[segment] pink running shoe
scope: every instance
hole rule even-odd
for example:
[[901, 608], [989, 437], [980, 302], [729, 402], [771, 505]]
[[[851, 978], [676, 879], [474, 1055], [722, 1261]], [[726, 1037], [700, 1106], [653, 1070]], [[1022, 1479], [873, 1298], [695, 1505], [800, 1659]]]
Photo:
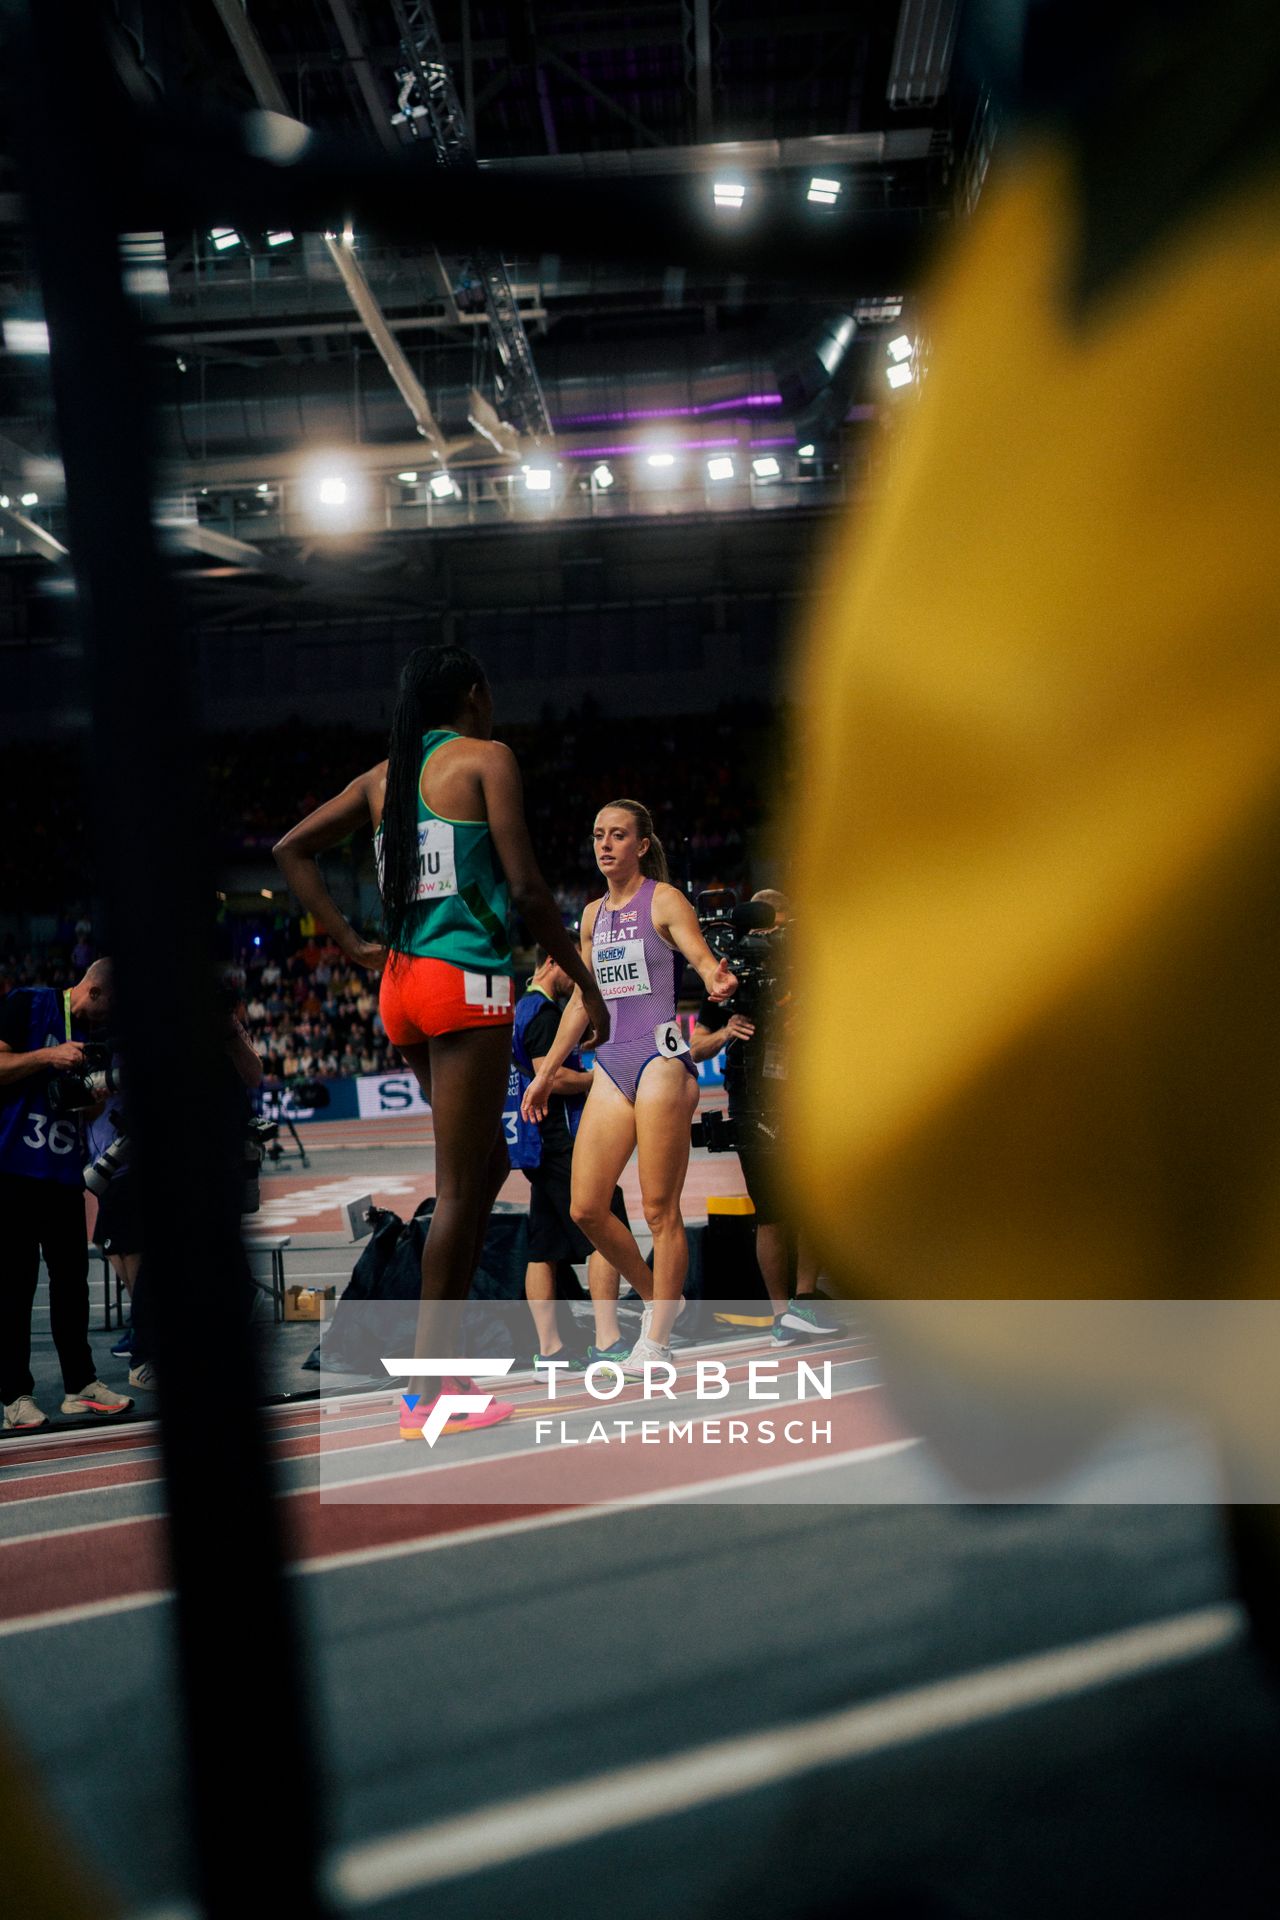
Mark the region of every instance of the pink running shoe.
[[[441, 1381], [440, 1394], [428, 1400], [414, 1395], [402, 1395], [400, 1399], [400, 1437], [406, 1440], [425, 1439], [425, 1423], [438, 1398], [445, 1394], [477, 1394], [481, 1391], [469, 1377], [446, 1378]], [[491, 1399], [483, 1409], [463, 1410], [450, 1414], [440, 1431], [445, 1434], [475, 1431], [502, 1423], [514, 1414], [514, 1404]]]

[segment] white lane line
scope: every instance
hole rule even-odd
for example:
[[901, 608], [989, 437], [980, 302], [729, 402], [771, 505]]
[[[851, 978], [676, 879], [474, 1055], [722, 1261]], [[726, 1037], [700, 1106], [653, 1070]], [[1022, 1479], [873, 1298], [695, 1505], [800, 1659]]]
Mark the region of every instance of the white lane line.
[[110, 1599], [78, 1604], [53, 1611], [20, 1617], [0, 1622], [0, 1639], [39, 1629], [95, 1621], [172, 1600], [172, 1591], [152, 1590]]
[[[320, 1505], [349, 1509], [375, 1504], [381, 1508], [436, 1505], [466, 1507], [506, 1504], [492, 1496], [477, 1501], [437, 1501], [432, 1497], [378, 1501], [329, 1499], [331, 1494], [392, 1484], [403, 1478], [418, 1481], [427, 1468], [409, 1464], [400, 1469], [332, 1481], [313, 1482], [309, 1477], [301, 1485], [276, 1488], [273, 1498], [281, 1501], [314, 1495]], [[0, 1553], [7, 1548], [134, 1524], [146, 1519], [168, 1519], [167, 1505], [163, 1502], [152, 1511], [7, 1535], [0, 1529]], [[79, 1499], [103, 1491], [125, 1493], [160, 1484], [164, 1476], [157, 1474], [148, 1479], [121, 1483], [109, 1489], [73, 1489], [49, 1495], [31, 1495], [12, 1505], [14, 1511], [25, 1512], [34, 1507], [47, 1510], [54, 1501]], [[722, 1486], [735, 1487], [773, 1478], [784, 1472], [804, 1470], [804, 1462], [783, 1463], [749, 1473], [714, 1476], [687, 1486], [695, 1493]], [[524, 1447], [451, 1462], [452, 1468], [499, 1465], [507, 1461], [552, 1457], [560, 1448], [539, 1450], [532, 1442]], [[833, 1456], [818, 1456], [815, 1464], [824, 1465], [873, 1458], [921, 1443], [914, 1438], [850, 1449]], [[666, 1495], [656, 1490], [652, 1495], [628, 1495], [606, 1504], [618, 1507], [660, 1500]], [[836, 1397], [877, 1390], [872, 1386], [836, 1390]], [[308, 1466], [315, 1456], [300, 1456], [282, 1464]], [[386, 1446], [401, 1449], [406, 1445], [398, 1437]], [[381, 1451], [382, 1442], [365, 1450], [366, 1454]], [[703, 1423], [723, 1416], [708, 1413]], [[786, 1402], [782, 1410], [802, 1403]], [[772, 1417], [766, 1410], [759, 1417]], [[0, 1505], [0, 1518], [7, 1511]]]
[[[45, 1529], [34, 1529], [23, 1534], [0, 1537], [0, 1548], [4, 1549], [107, 1531], [154, 1521], [167, 1522], [169, 1516], [165, 1507], [157, 1506], [151, 1511]], [[142, 1490], [155, 1485], [155, 1481], [137, 1483]]]
[[[18, 1471], [5, 1476], [0, 1482], [0, 1487], [7, 1489], [11, 1487], [56, 1478], [63, 1472], [78, 1475], [94, 1473], [118, 1472], [122, 1465], [159, 1463], [162, 1457], [160, 1449], [156, 1447], [144, 1447], [89, 1463], [57, 1460], [44, 1463], [30, 1463], [31, 1471]], [[21, 1501], [12, 1502], [0, 1501], [0, 1515], [10, 1505], [23, 1505], [30, 1496], [24, 1496]], [[85, 1489], [85, 1491], [99, 1491], [110, 1490], [99, 1487]], [[122, 1480], [119, 1485], [126, 1486], [136, 1483]]]
[[[12, 1474], [0, 1485], [35, 1484], [17, 1501], [0, 1501], [0, 1548], [17, 1542], [3, 1535], [3, 1514], [62, 1500], [94, 1498], [165, 1480], [162, 1451], [148, 1448], [116, 1455], [95, 1464], [77, 1465], [73, 1462], [49, 1462], [43, 1471]], [[270, 1440], [275, 1468], [330, 1462], [349, 1453], [364, 1461], [381, 1451], [401, 1454], [405, 1443], [397, 1432], [392, 1438], [361, 1445], [362, 1437], [379, 1429], [373, 1418], [359, 1424], [327, 1425], [320, 1434], [317, 1452], [284, 1454], [276, 1449], [318, 1437], [310, 1431], [276, 1436]], [[293, 1498], [312, 1490], [324, 1500], [330, 1494], [429, 1472], [455, 1469], [461, 1465], [493, 1464], [540, 1454], [535, 1444], [529, 1440], [519, 1447], [477, 1456], [472, 1461], [444, 1458], [414, 1460], [392, 1473], [379, 1472], [329, 1480], [322, 1472], [301, 1486], [278, 1488], [276, 1497]], [[40, 1481], [64, 1473], [116, 1472], [121, 1464], [154, 1464], [158, 1470], [147, 1476], [41, 1494], [37, 1489]], [[699, 1417], [702, 1424], [724, 1417], [767, 1417], [774, 1406], [781, 1413], [802, 1405], [823, 1406], [833, 1402], [783, 1399], [765, 1406], [713, 1402], [715, 1410]], [[615, 1402], [594, 1402], [584, 1407], [548, 1401], [549, 1416], [568, 1421], [598, 1417], [598, 1408]], [[833, 1400], [851, 1394], [880, 1390], [880, 1382], [834, 1389]], [[689, 1398], [693, 1388], [676, 1392], [673, 1405]], [[836, 1366], [868, 1364], [856, 1359]], [[615, 1403], [624, 1406], [643, 1404], [635, 1401]]]
[[1222, 1604], [889, 1695], [841, 1712], [711, 1744], [611, 1772], [336, 1852], [327, 1874], [336, 1898], [348, 1905], [365, 1906], [754, 1791], [840, 1763], [848, 1762], [1069, 1698], [1223, 1650], [1243, 1636], [1244, 1624], [1239, 1608]]
[[[450, 1532], [308, 1558], [287, 1564], [286, 1573], [311, 1575], [345, 1570], [544, 1529], [602, 1519], [631, 1508], [675, 1504], [729, 1486], [733, 1488], [841, 1466], [868, 1464], [922, 1444], [915, 1438], [875, 1444], [834, 1456], [787, 1463], [726, 1479], [715, 1478], [653, 1493], [626, 1496], [604, 1505], [552, 1509], [543, 1514], [455, 1529]], [[0, 1622], [0, 1638], [53, 1625], [144, 1607], [172, 1597], [169, 1589], [81, 1605]], [[24, 1535], [0, 1545], [34, 1544], [49, 1539], [167, 1519], [166, 1513], [156, 1512]]]
[[537, 1515], [479, 1525], [466, 1530], [326, 1555], [298, 1562], [294, 1570], [307, 1573], [344, 1570], [470, 1543], [603, 1518], [629, 1510], [674, 1504], [727, 1490], [845, 1466], [869, 1464], [923, 1444], [918, 1438], [907, 1438], [854, 1449], [832, 1456], [808, 1458], [729, 1477], [717, 1477], [648, 1493], [629, 1495], [589, 1507], [568, 1507]]

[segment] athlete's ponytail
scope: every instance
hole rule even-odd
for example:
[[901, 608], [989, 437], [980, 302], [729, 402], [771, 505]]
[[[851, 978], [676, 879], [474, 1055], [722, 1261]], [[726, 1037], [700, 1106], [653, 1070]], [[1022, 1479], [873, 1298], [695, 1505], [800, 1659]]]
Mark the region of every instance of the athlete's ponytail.
[[470, 690], [487, 682], [482, 664], [462, 648], [441, 645], [419, 647], [409, 657], [402, 671], [389, 735], [387, 781], [382, 821], [381, 885], [383, 905], [383, 937], [388, 947], [399, 951], [407, 934], [416, 902], [418, 873], [417, 804], [422, 761], [422, 737], [427, 731], [450, 726], [460, 715]]
[[650, 845], [640, 860], [640, 871], [647, 877], [659, 882], [668, 882], [670, 875], [664, 849], [655, 831], [652, 818], [648, 810], [640, 803], [630, 799], [620, 799], [607, 803], [608, 807], [625, 811], [631, 814], [635, 820], [638, 836], [649, 840]]

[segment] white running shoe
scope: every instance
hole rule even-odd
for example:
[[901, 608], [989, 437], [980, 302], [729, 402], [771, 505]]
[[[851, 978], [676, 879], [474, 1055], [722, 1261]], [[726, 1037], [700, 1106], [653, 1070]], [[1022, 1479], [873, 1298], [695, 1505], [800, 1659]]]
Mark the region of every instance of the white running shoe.
[[107, 1418], [122, 1414], [134, 1405], [131, 1398], [115, 1392], [95, 1378], [76, 1394], [68, 1394], [61, 1403], [61, 1413], [72, 1416]]
[[48, 1417], [30, 1394], [22, 1394], [14, 1402], [5, 1404], [3, 1410], [3, 1429], [11, 1431], [33, 1430], [48, 1425]]
[[128, 1378], [129, 1385], [139, 1391], [152, 1392], [157, 1390], [156, 1372], [152, 1363], [144, 1360], [138, 1366], [130, 1368]]
[[661, 1346], [643, 1334], [621, 1367], [625, 1379], [643, 1380], [645, 1376], [645, 1365], [663, 1364], [673, 1366], [671, 1346]]
[[[655, 1305], [651, 1302], [644, 1307], [641, 1318], [640, 1341], [649, 1341], [651, 1336], [652, 1323]], [[686, 1298], [682, 1295], [680, 1299], [679, 1306], [673, 1325], [677, 1324], [687, 1305]]]

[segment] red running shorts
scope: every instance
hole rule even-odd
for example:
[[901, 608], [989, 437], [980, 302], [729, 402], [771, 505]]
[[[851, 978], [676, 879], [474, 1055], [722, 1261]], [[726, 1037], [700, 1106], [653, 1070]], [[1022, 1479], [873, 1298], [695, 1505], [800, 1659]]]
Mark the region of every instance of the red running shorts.
[[507, 974], [469, 971], [440, 959], [393, 953], [382, 976], [378, 1009], [391, 1044], [401, 1048], [452, 1032], [485, 1027], [511, 1027], [513, 1020], [513, 981]]

